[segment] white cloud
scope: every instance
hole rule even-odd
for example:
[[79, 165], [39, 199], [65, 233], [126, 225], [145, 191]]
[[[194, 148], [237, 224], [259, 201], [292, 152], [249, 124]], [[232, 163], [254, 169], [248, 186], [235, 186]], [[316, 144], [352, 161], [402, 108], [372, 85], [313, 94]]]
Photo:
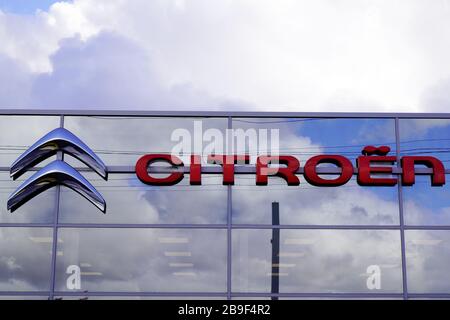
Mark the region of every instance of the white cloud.
[[[447, 62], [450, 51], [447, 1], [342, 1], [272, 1], [240, 0], [212, 1], [77, 0], [72, 3], [57, 3], [47, 11], [27, 17], [0, 13], [0, 103], [2, 107], [113, 108], [139, 109], [148, 108], [228, 109], [232, 106], [270, 110], [319, 111], [446, 111], [445, 86], [438, 90], [439, 103], [433, 103], [434, 91], [450, 76], [450, 67]], [[270, 202], [276, 200], [281, 202], [288, 223], [348, 223], [397, 223], [396, 199], [381, 200], [380, 194], [362, 189], [331, 189], [326, 191], [306, 189], [296, 195], [291, 192], [256, 193], [243, 200], [234, 195], [236, 217], [240, 211], [252, 222], [261, 222]], [[311, 250], [309, 272], [301, 275], [313, 282], [322, 279], [314, 269], [324, 272], [331, 266], [341, 268], [339, 273], [328, 272], [326, 278], [344, 274], [350, 264], [353, 277], [379, 257], [389, 257], [387, 264], [398, 261], [398, 231], [375, 233], [359, 247], [350, 244], [360, 244], [366, 238], [355, 236], [328, 242], [321, 247], [329, 256]], [[49, 247], [43, 247], [31, 257], [22, 256], [32, 249], [28, 232], [15, 236], [2, 229], [0, 237], [8, 240], [2, 247], [5, 257], [19, 255], [16, 261], [26, 269], [22, 275], [11, 273], [6, 262], [1, 265], [1, 288], [43, 288], [48, 282]], [[143, 233], [141, 238], [124, 237], [119, 250], [126, 258], [108, 274], [118, 252], [112, 252], [104, 268], [104, 288], [120, 288], [131, 276], [146, 283], [164, 280], [167, 265], [150, 260], [149, 248], [129, 245], [151, 237]], [[224, 276], [224, 240], [218, 248], [203, 241], [197, 262], [206, 264], [202, 286], [225, 287], [212, 282], [216, 271]], [[140, 203], [146, 215], [135, 219], [153, 222], [167, 212], [180, 212], [187, 202], [173, 202], [168, 196], [145, 197], [159, 204]], [[79, 249], [76, 242], [68, 243], [66, 252], [82, 257], [95, 259], [97, 249], [109, 253], [109, 238], [120, 239], [112, 232], [98, 244], [95, 233]], [[292, 134], [284, 136], [297, 141], [284, 141], [286, 147], [303, 145], [319, 151], [320, 147], [307, 138]], [[196, 221], [208, 221], [218, 206], [211, 197], [197, 214]], [[360, 289], [365, 279], [341, 278], [338, 288]], [[269, 262], [264, 259], [249, 263], [249, 268], [266, 271]], [[385, 255], [384, 246], [375, 246], [381, 239], [397, 250]], [[51, 201], [42, 201], [39, 219], [50, 216], [46, 205]], [[400, 285], [400, 271], [398, 265], [393, 272], [396, 284]], [[219, 255], [215, 265], [211, 263], [210, 251]], [[26, 279], [18, 284], [10, 282], [19, 277]], [[57, 273], [61, 280], [65, 275], [64, 268]], [[32, 269], [37, 258], [43, 263]], [[98, 289], [94, 278], [90, 288]], [[18, 221], [30, 219], [25, 213]], [[118, 221], [124, 216], [114, 216], [111, 220]], [[247, 263], [248, 255], [243, 255], [242, 263]], [[292, 278], [294, 287], [301, 279]], [[180, 216], [188, 220], [189, 211]], [[266, 269], [258, 269], [262, 260]], [[212, 193], [220, 199], [222, 192]], [[156, 269], [146, 270], [150, 263]], [[426, 123], [423, 133], [430, 128]], [[257, 258], [262, 255], [255, 250]]]
[[16, 60], [25, 66], [32, 72], [38, 73], [52, 70], [50, 56], [59, 49], [59, 41], [64, 38], [73, 36], [78, 34], [84, 39], [94, 34], [99, 30], [83, 18], [83, 14], [78, 6], [63, 2], [52, 5], [48, 12], [39, 10], [33, 15], [19, 15], [3, 13], [0, 10], [0, 37], [1, 41], [0, 52]]
[[10, 107], [17, 107], [28, 104], [34, 77], [28, 72], [24, 66], [19, 64], [14, 60], [0, 53], [0, 106], [5, 108]]
[[[78, 107], [117, 107], [117, 94], [121, 95], [119, 100], [145, 102], [137, 107], [123, 104], [119, 107], [137, 108], [141, 107], [157, 109], [155, 94], [164, 96], [165, 107], [207, 109], [224, 108], [230, 104], [223, 101], [231, 99], [237, 107], [246, 108], [255, 107], [266, 110], [329, 111], [446, 111], [446, 106], [441, 103], [423, 103], [431, 90], [450, 75], [450, 67], [447, 62], [450, 51], [450, 24], [447, 18], [449, 10], [448, 1], [362, 1], [281, 1], [230, 0], [217, 2], [204, 1], [76, 0], [71, 3], [56, 3], [47, 11], [38, 11], [35, 15], [25, 16], [0, 13], [0, 52], [37, 74], [52, 72], [69, 81], [71, 76], [58, 69], [73, 62], [67, 54], [67, 47], [77, 41], [86, 42], [86, 46], [104, 46], [108, 52], [122, 52], [119, 61], [129, 60], [134, 67], [141, 68], [142, 81], [126, 83], [123, 65], [104, 65], [104, 51], [80, 50], [75, 61], [88, 60], [92, 63], [80, 63], [76, 78], [104, 72], [106, 67], [114, 76], [109, 87], [100, 80], [98, 92], [95, 83], [85, 82], [91, 87], [85, 96], [86, 87], [68, 86], [64, 95], [56, 91], [56, 100], [62, 107], [73, 106], [73, 96], [81, 98]], [[113, 33], [132, 43], [144, 59], [137, 58], [132, 47], [106, 41], [104, 37], [95, 37], [101, 32]], [[17, 106], [36, 106], [43, 102], [32, 95], [30, 104], [16, 98]], [[156, 93], [147, 87], [149, 83], [166, 91]], [[43, 86], [39, 95], [51, 95], [50, 88]], [[142, 93], [149, 89], [153, 99], [142, 98]], [[60, 41], [72, 37], [79, 40]], [[144, 61], [151, 61], [151, 69]]]

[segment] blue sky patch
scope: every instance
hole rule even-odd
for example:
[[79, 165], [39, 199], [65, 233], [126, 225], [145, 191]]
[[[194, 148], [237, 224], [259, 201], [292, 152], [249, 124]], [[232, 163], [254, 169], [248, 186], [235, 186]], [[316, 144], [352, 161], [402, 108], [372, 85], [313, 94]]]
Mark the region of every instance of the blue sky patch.
[[55, 0], [0, 0], [0, 10], [10, 13], [17, 14], [33, 14], [39, 9], [43, 10], [47, 10], [52, 4], [61, 1]]

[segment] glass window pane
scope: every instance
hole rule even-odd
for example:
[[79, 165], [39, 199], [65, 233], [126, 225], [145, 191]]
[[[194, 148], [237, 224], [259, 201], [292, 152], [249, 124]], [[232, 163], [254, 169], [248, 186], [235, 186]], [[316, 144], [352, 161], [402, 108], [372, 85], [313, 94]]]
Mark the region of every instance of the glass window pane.
[[[38, 140], [46, 134], [60, 125], [60, 118], [55, 116], [0, 116], [0, 127], [2, 130], [0, 137], [0, 167], [8, 167], [25, 151]], [[46, 164], [43, 161], [40, 165]]]
[[408, 278], [408, 291], [414, 293], [450, 293], [450, 275], [449, 271], [450, 257], [450, 231], [436, 231], [408, 230], [405, 232], [406, 240], [407, 274]]
[[[202, 152], [211, 142], [203, 139], [205, 132], [209, 129], [217, 129], [223, 136], [227, 127], [227, 119], [203, 118], [186, 118], [174, 117], [170, 118], [154, 117], [93, 117], [65, 117], [65, 127], [76, 135], [92, 149], [108, 166], [117, 165], [135, 165], [137, 160], [144, 154], [153, 153], [180, 153], [171, 151], [182, 142], [186, 142], [184, 151], [190, 154], [194, 150]], [[67, 158], [70, 163], [75, 160]], [[200, 151], [196, 147], [199, 142]], [[173, 134], [175, 134], [173, 140], [171, 140]]]
[[185, 175], [184, 179], [176, 185], [159, 187], [146, 185], [139, 181], [134, 174], [118, 174], [110, 175], [107, 182], [92, 173], [82, 173], [91, 182], [102, 195], [106, 202], [106, 214], [104, 214], [82, 196], [70, 189], [63, 187], [61, 192], [60, 209], [60, 222], [71, 223], [130, 223], [163, 224], [183, 223], [196, 224], [225, 224], [227, 220], [227, 187], [222, 185], [222, 177], [217, 175], [204, 175], [202, 186], [189, 186], [189, 175]]
[[36, 228], [12, 228], [0, 228], [0, 291], [47, 291], [50, 287], [50, 282], [52, 243], [52, 229]]
[[302, 181], [300, 186], [287, 186], [285, 181], [275, 177], [267, 186], [255, 186], [255, 181], [244, 176], [236, 179], [236, 184], [233, 188], [233, 223], [238, 224], [252, 223], [261, 224], [272, 224], [272, 202], [279, 202], [279, 208], [280, 224], [284, 225], [294, 224], [337, 225], [341, 224], [356, 225], [391, 225], [399, 223], [399, 215], [397, 187], [364, 187], [358, 186], [354, 177], [345, 185], [336, 188], [316, 187], [308, 184], [299, 177]]
[[[61, 241], [57, 249], [62, 253], [58, 256], [57, 267], [57, 289], [63, 291], [98, 291], [163, 292], [226, 292], [226, 230], [187, 229], [61, 229], [59, 234]], [[74, 284], [70, 284], [71, 277], [78, 269], [80, 277], [79, 290]]]
[[[236, 185], [233, 189], [233, 223], [252, 223], [271, 224], [271, 203], [275, 201], [280, 203], [280, 224], [399, 224], [398, 198], [397, 187], [361, 187], [356, 184], [356, 175], [345, 185], [338, 187], [315, 187], [307, 183], [302, 175], [298, 175], [300, 182], [300, 186], [288, 186], [284, 180], [278, 177], [270, 177], [268, 186], [256, 186], [255, 175], [237, 175]], [[369, 145], [377, 146], [386, 145], [391, 147], [391, 154], [395, 156], [395, 128], [393, 119], [341, 119], [293, 118], [289, 119], [233, 119], [233, 129], [240, 128], [244, 130], [256, 130], [256, 138], [261, 130], [279, 130], [279, 154], [293, 155], [299, 159], [302, 167], [310, 157], [321, 154], [336, 154], [346, 156], [356, 166], [355, 159], [360, 155], [364, 146]], [[268, 148], [258, 144], [258, 154], [265, 154]], [[248, 144], [240, 152], [253, 152]]]
[[[446, 225], [450, 224], [450, 203], [447, 196], [449, 189], [449, 175], [446, 176], [446, 184], [441, 187], [435, 187], [431, 186], [429, 175], [423, 176], [416, 175], [416, 184], [411, 187], [403, 187], [404, 203], [405, 223], [413, 225], [419, 224], [430, 225]], [[400, 149], [401, 155], [434, 156], [443, 162], [444, 166], [447, 167], [450, 161], [449, 155], [450, 145], [450, 119], [402, 119], [400, 122]]]
[[450, 162], [450, 158], [448, 153], [450, 146], [450, 119], [403, 119], [399, 121], [400, 145], [400, 150], [402, 155], [417, 155], [434, 156], [440, 159], [446, 165]]
[[33, 172], [28, 173], [14, 181], [9, 178], [9, 172], [0, 172], [0, 179], [1, 183], [0, 190], [0, 223], [53, 223], [56, 206], [56, 189], [54, 188], [49, 189], [28, 201], [13, 212], [9, 212], [7, 209], [7, 204], [8, 198], [24, 180], [28, 178], [28, 175], [35, 173]]
[[450, 175], [446, 175], [446, 185], [439, 187], [432, 187], [429, 176], [416, 176], [416, 185], [403, 187], [403, 200], [405, 224], [410, 225], [450, 225]]
[[[34, 222], [45, 223], [53, 221], [55, 198], [54, 190], [49, 190], [33, 199], [18, 209], [13, 213], [8, 212], [6, 205], [9, 195], [26, 179], [35, 173], [35, 171], [30, 171], [25, 173], [15, 181], [10, 177], [8, 169], [15, 160], [33, 144], [39, 139], [52, 130], [59, 127], [59, 117], [55, 116], [6, 116], [0, 116], [0, 126], [2, 130], [0, 137], [0, 167], [4, 167], [4, 171], [0, 172], [0, 179], [1, 183], [0, 190], [0, 223], [5, 223]], [[54, 157], [43, 161], [36, 165], [44, 166], [56, 158]]]
[[[249, 130], [246, 136], [253, 137], [250, 141], [257, 142], [256, 146], [259, 154], [266, 154], [271, 145], [259, 137], [260, 129], [266, 129], [269, 143], [274, 129], [279, 131], [279, 154], [294, 155], [304, 164], [305, 160], [315, 155], [322, 154], [340, 154], [354, 161], [361, 154], [361, 150], [368, 145], [378, 146], [385, 145], [390, 146], [391, 154], [395, 155], [395, 124], [393, 119], [360, 119], [306, 118], [265, 118], [239, 119], [233, 118], [233, 129]], [[238, 148], [239, 153], [255, 154], [247, 143], [246, 147]], [[252, 134], [256, 130], [256, 135]], [[255, 144], [252, 144], [254, 150]]]
[[400, 235], [398, 231], [326, 230], [292, 230], [281, 229], [280, 234], [279, 268], [278, 273], [272, 274], [272, 249], [271, 244], [272, 230], [233, 230], [233, 264], [232, 283], [234, 292], [271, 292], [271, 285], [272, 275], [279, 278], [279, 289], [280, 293], [312, 292], [335, 293], [333, 292], [366, 293], [397, 293], [402, 291], [401, 257], [400, 250]]

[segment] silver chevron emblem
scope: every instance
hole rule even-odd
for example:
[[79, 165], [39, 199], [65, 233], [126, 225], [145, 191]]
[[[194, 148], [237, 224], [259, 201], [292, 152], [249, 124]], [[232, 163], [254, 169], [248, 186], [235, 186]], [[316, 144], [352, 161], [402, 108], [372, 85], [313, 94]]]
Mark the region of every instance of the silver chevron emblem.
[[23, 174], [27, 169], [57, 153], [57, 151], [62, 151], [73, 156], [83, 162], [105, 179], [107, 178], [106, 166], [96, 154], [76, 136], [66, 129], [62, 128], [58, 128], [53, 130], [40, 139], [18, 158], [12, 165], [10, 169], [11, 176], [14, 180]]
[[[29, 200], [48, 189], [56, 185], [63, 185], [72, 189], [80, 194], [102, 211], [106, 212], [106, 203], [101, 195], [81, 174], [68, 164], [60, 160], [55, 160], [34, 174], [20, 185], [17, 189], [8, 199], [7, 206], [8, 210], [14, 211]], [[54, 155], [59, 151], [73, 156], [81, 161], [96, 172], [107, 181], [107, 168], [100, 158], [87, 146], [78, 138], [65, 128], [57, 128], [44, 136], [19, 157], [12, 165], [10, 169], [10, 175], [14, 179], [20, 176], [29, 169], [38, 163]]]

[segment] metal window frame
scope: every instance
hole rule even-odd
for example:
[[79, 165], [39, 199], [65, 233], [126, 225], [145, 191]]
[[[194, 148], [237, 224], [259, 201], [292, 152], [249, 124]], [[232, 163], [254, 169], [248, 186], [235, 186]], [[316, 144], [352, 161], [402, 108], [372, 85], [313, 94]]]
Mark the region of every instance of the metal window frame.
[[[230, 117], [235, 118], [389, 118], [393, 119], [397, 118], [402, 119], [437, 119], [450, 118], [450, 113], [411, 113], [367, 112], [269, 112], [253, 110], [247, 111], [189, 111], [181, 110], [177, 111], [151, 110], [124, 110], [86, 109], [82, 108], [78, 109], [23, 109], [5, 108], [0, 110], [0, 115], [58, 116], [84, 116], [127, 117], [139, 118], [140, 117], [197, 117], [208, 118], [221, 117], [226, 118]], [[272, 108], [277, 110], [277, 107]]]
[[[284, 298], [334, 298], [341, 299], [372, 298], [376, 299], [397, 298], [405, 299], [436, 298], [450, 299], [450, 293], [412, 293], [408, 291], [405, 234], [405, 230], [445, 230], [450, 231], [450, 225], [406, 225], [404, 221], [403, 206], [403, 188], [399, 180], [398, 187], [399, 224], [391, 225], [280, 225], [276, 226], [257, 224], [232, 224], [232, 186], [227, 186], [227, 224], [145, 224], [59, 223], [59, 205], [61, 188], [57, 187], [56, 191], [54, 219], [52, 223], [0, 223], [0, 228], [51, 228], [53, 232], [52, 252], [49, 291], [0, 291], [0, 296], [44, 296], [53, 299], [57, 297], [201, 297], [209, 298], [214, 297], [229, 299], [254, 297], [265, 298], [275, 297]], [[58, 237], [58, 231], [62, 228], [116, 228], [131, 229], [135, 228], [146, 229], [221, 229], [227, 231], [227, 243], [226, 292], [100, 292], [90, 292], [56, 291], [56, 272]], [[304, 293], [279, 293], [275, 295], [268, 292], [233, 292], [232, 287], [232, 229], [241, 229], [262, 230], [275, 228], [282, 229], [313, 230], [392, 230], [399, 231], [401, 248], [402, 274], [402, 292], [396, 293], [369, 293], [365, 292], [355, 293], [320, 293], [316, 292]], [[60, 116], [60, 126], [64, 127], [64, 117], [79, 116], [96, 116], [113, 117], [148, 118], [152, 117], [161, 118], [222, 118], [227, 119], [228, 126], [231, 130], [234, 118], [307, 118], [340, 119], [389, 119], [394, 120], [396, 153], [397, 158], [401, 156], [399, 122], [403, 119], [450, 119], [450, 113], [355, 113], [317, 112], [283, 112], [233, 111], [229, 112], [213, 111], [133, 111], [105, 110], [11, 109], [1, 109], [0, 116]], [[127, 174], [134, 173], [134, 166], [109, 166], [108, 171], [113, 174]], [[243, 166], [236, 166], [236, 173], [243, 174], [255, 174], [255, 168]], [[221, 174], [221, 168], [214, 167], [202, 168], [202, 173]], [[323, 169], [323, 173], [338, 173], [337, 169]], [[150, 172], [164, 172], [165, 168], [151, 168]], [[394, 170], [395, 175], [400, 175], [403, 170], [399, 167]], [[418, 173], [428, 174], [430, 169], [420, 169]], [[9, 167], [0, 167], [0, 171], [9, 171]], [[85, 168], [76, 168], [81, 171], [91, 171]], [[450, 169], [445, 169], [446, 174], [450, 174]], [[63, 154], [56, 155], [62, 160]], [[302, 167], [297, 173], [303, 173]], [[185, 168], [185, 173], [190, 169]]]

